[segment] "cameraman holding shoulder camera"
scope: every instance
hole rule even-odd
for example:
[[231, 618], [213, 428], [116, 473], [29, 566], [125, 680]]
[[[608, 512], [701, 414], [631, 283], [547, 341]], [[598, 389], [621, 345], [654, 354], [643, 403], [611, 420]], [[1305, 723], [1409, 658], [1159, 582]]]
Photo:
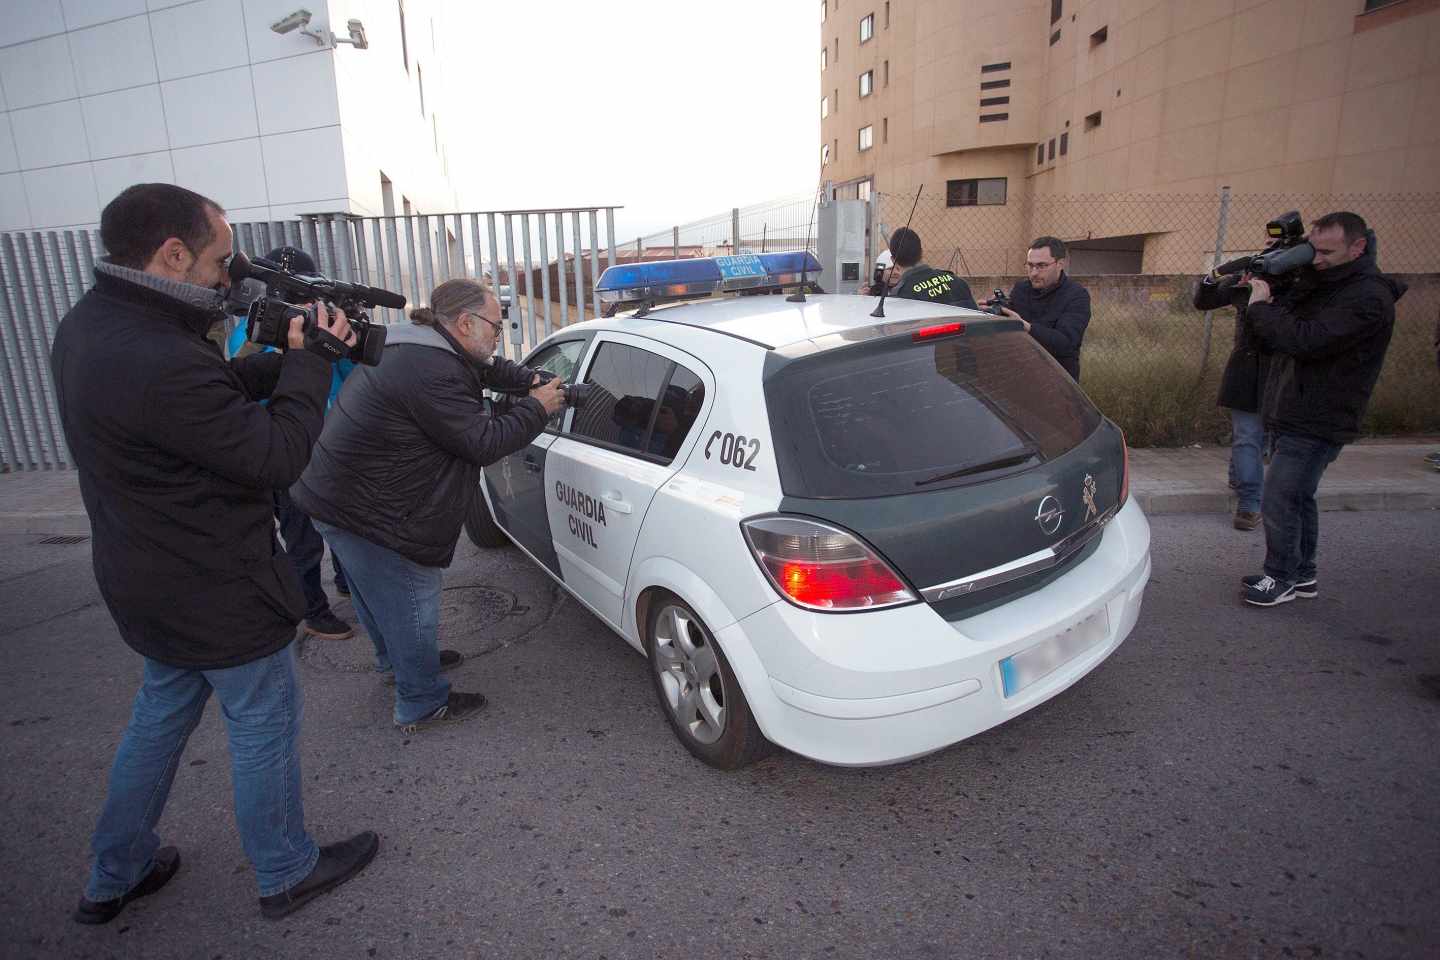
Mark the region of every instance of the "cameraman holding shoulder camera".
[[[382, 364], [358, 367], [345, 383], [307, 469], [290, 491], [295, 504], [312, 518], [346, 570], [356, 614], [374, 642], [378, 670], [396, 683], [394, 723], [404, 732], [469, 718], [486, 704], [483, 694], [453, 692], [440, 672], [461, 662], [458, 652], [438, 650], [437, 639], [443, 571], [449, 566], [472, 498], [479, 495], [480, 468], [525, 447], [544, 430], [548, 416], [562, 408], [564, 396], [559, 378], [538, 386], [535, 371], [494, 355], [502, 330], [499, 301], [490, 288], [472, 279], [453, 279], [439, 285], [430, 296], [431, 307], [411, 311], [414, 327], [389, 327]], [[530, 390], [506, 411], [493, 415], [481, 395], [485, 388]]]
[[1371, 233], [1362, 217], [1350, 212], [1335, 212], [1313, 221], [1308, 240], [1314, 251], [1311, 271], [1306, 269], [1282, 302], [1274, 301], [1270, 284], [1259, 276], [1245, 275], [1251, 290], [1246, 316], [1258, 340], [1275, 354], [1276, 369], [1264, 398], [1267, 425], [1275, 437], [1274, 452], [1264, 486], [1263, 504], [1266, 550], [1263, 575], [1242, 578], [1244, 601], [1261, 607], [1317, 596], [1318, 511], [1314, 496], [1326, 467], [1336, 459], [1345, 444], [1359, 437], [1362, 418], [1392, 336], [1396, 301], [1403, 295], [1406, 285], [1379, 273]]
[[277, 919], [353, 876], [373, 858], [380, 840], [370, 831], [320, 849], [305, 828], [298, 743], [302, 699], [290, 648], [305, 605], [294, 570], [275, 537], [272, 492], [299, 477], [321, 428], [330, 371], [319, 337], [342, 343], [354, 339], [344, 314], [317, 307], [318, 334], [306, 334], [299, 319], [288, 325], [288, 351], [228, 362], [205, 334], [222, 316], [233, 234], [219, 205], [201, 195], [170, 184], [139, 184], [125, 190], [101, 212], [101, 237], [110, 255], [95, 266], [96, 284], [61, 321], [50, 357], [62, 423], [92, 527], [95, 578], [123, 640], [144, 658], [143, 681], [111, 769], [108, 792], [92, 841], [94, 868], [73, 919], [86, 924], [109, 923], [129, 902], [159, 891], [180, 868], [177, 848], [160, 846], [156, 830], [183, 750], [213, 692], [220, 701], [229, 739], [237, 827], [257, 877], [262, 915]]

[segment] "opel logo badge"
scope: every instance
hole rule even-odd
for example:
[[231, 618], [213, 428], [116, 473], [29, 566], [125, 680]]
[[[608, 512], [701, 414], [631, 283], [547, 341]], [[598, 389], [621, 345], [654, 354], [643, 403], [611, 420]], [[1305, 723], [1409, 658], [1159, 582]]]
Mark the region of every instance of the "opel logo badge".
[[1059, 502], [1054, 496], [1047, 495], [1040, 503], [1035, 518], [1045, 535], [1052, 535], [1058, 531], [1064, 516], [1064, 511]]

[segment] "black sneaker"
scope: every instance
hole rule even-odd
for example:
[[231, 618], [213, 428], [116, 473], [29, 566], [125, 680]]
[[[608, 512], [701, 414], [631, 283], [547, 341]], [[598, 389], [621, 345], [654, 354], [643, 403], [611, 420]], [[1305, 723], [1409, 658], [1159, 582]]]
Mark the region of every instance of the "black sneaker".
[[486, 706], [487, 701], [483, 694], [458, 692], [451, 690], [447, 702], [430, 715], [419, 720], [405, 724], [397, 724], [398, 729], [404, 734], [412, 734], [427, 728], [444, 724], [459, 723], [471, 718]]
[[1289, 602], [1297, 597], [1295, 584], [1277, 580], [1268, 576], [1262, 576], [1252, 584], [1246, 584], [1242, 592], [1242, 599], [1247, 603], [1260, 606], [1271, 606]]
[[[1316, 578], [1311, 578], [1307, 580], [1298, 581], [1294, 585], [1295, 596], [1304, 599], [1315, 599], [1318, 595], [1318, 582]], [[1247, 587], [1255, 586], [1265, 577], [1261, 575], [1253, 575], [1242, 578], [1242, 584]]]
[[165, 886], [180, 868], [180, 858], [177, 847], [170, 846], [161, 848], [154, 855], [152, 868], [141, 881], [120, 897], [97, 902], [82, 897], [72, 916], [76, 922], [91, 925], [105, 924], [111, 921], [132, 901], [153, 894]]
[[365, 831], [341, 842], [322, 846], [315, 866], [306, 878], [286, 891], [259, 899], [262, 916], [267, 919], [279, 919], [299, 909], [311, 900], [351, 879], [369, 864], [378, 851], [379, 837], [374, 831]]
[[[439, 652], [440, 668], [441, 673], [462, 664], [465, 658], [458, 651], [441, 649]], [[393, 670], [382, 674], [382, 682], [388, 686], [393, 686], [397, 683]]]
[[354, 628], [349, 624], [335, 616], [332, 611], [328, 611], [305, 621], [305, 629], [306, 633], [317, 638], [327, 640], [345, 640], [354, 636]]

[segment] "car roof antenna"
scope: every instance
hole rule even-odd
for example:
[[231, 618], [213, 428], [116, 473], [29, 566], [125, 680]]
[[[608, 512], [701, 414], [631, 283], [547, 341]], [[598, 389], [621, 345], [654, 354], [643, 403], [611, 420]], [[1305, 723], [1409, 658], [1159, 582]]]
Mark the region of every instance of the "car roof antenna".
[[[884, 284], [882, 277], [882, 293], [875, 309], [869, 316], [876, 318], [885, 318], [884, 305], [885, 300], [888, 289], [888, 285]], [[904, 227], [908, 228], [913, 220], [914, 213], [918, 205], [918, 201], [923, 191], [923, 181], [917, 190], [916, 196], [912, 205], [912, 209]]]
[[823, 187], [823, 181], [818, 186], [812, 198], [812, 214], [807, 226], [807, 232], [802, 257], [802, 270], [801, 283], [796, 292], [786, 298], [786, 302], [806, 303], [805, 289], [808, 279], [809, 244], [820, 194]]

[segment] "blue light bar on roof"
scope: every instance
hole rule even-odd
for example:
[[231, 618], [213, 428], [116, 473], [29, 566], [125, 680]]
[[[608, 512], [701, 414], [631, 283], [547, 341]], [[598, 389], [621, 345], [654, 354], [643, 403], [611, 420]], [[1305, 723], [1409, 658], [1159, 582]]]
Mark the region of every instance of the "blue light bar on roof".
[[604, 303], [655, 301], [706, 296], [716, 293], [799, 284], [806, 272], [812, 280], [820, 274], [821, 266], [814, 255], [804, 251], [783, 252], [649, 262], [612, 266], [603, 273], [596, 287]]

